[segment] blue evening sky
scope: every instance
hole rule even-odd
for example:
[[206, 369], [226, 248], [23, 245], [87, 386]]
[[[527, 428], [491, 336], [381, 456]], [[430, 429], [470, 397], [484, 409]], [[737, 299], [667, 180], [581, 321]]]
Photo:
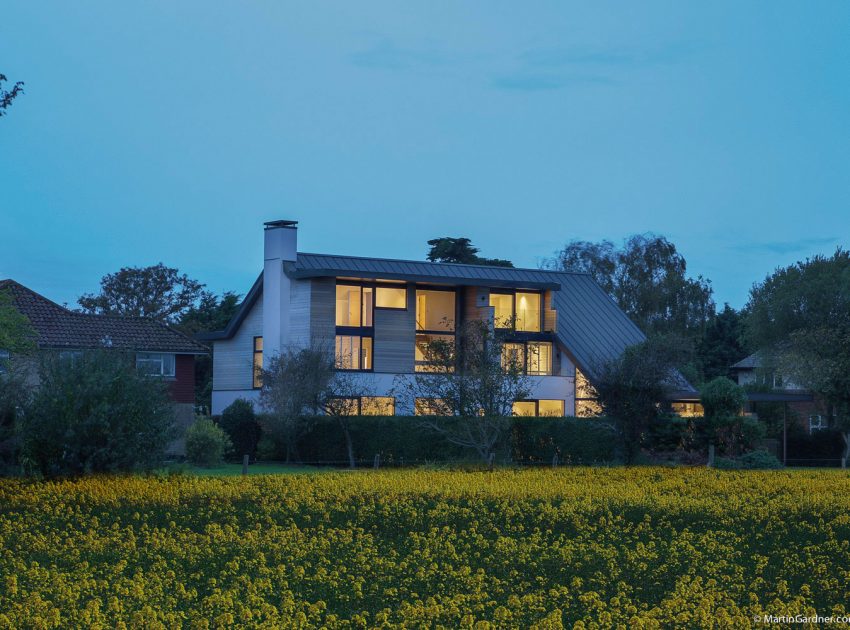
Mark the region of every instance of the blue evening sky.
[[712, 279], [718, 303], [744, 305], [750, 285], [776, 267], [847, 243], [850, 230], [850, 2], [605, 3], [519, 2], [45, 2], [5, 1], [0, 22], [0, 72], [26, 83], [26, 91], [0, 120], [0, 277], [11, 277], [62, 303], [97, 288], [100, 276], [124, 266], [165, 262], [206, 283], [213, 290], [246, 292], [262, 266], [262, 221], [283, 218], [300, 220], [299, 247], [302, 251], [424, 259], [429, 237], [468, 235], [486, 256], [510, 258], [518, 266], [533, 266], [571, 239], [614, 239], [649, 230], [669, 236], [688, 260], [690, 272]]

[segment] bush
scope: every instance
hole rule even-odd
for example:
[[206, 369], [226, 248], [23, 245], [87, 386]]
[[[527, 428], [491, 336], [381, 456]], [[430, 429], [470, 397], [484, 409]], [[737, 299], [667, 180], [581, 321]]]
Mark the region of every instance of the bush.
[[199, 466], [210, 467], [222, 464], [225, 458], [230, 452], [232, 448], [232, 443], [226, 433], [209, 418], [200, 417], [186, 430], [185, 445], [187, 459], [193, 464]]
[[600, 418], [589, 419], [569, 418], [515, 418], [511, 429], [512, 445], [512, 458], [514, 462], [527, 465], [540, 464], [550, 464], [556, 452], [560, 462], [566, 464], [589, 464], [615, 461], [619, 456], [616, 450], [616, 429], [610, 422]]
[[747, 400], [745, 390], [734, 382], [725, 377], [717, 377], [703, 386], [700, 393], [706, 418], [719, 418], [739, 415]]
[[53, 354], [43, 356], [39, 370], [40, 384], [20, 423], [22, 443], [21, 459], [26, 469], [34, 469], [46, 477], [69, 476], [95, 472], [127, 471], [153, 468], [163, 460], [166, 449], [174, 434], [173, 407], [164, 382], [141, 374], [136, 369], [133, 357], [120, 352], [103, 350], [85, 353], [71, 360]]
[[255, 415], [253, 403], [244, 399], [237, 399], [224, 410], [219, 420], [219, 425], [227, 434], [233, 445], [233, 455], [241, 461], [243, 455], [248, 454], [251, 460], [257, 460], [257, 445], [262, 436], [262, 428]]
[[256, 453], [256, 459], [260, 461], [267, 461], [279, 459], [281, 450], [277, 444], [270, 437], [262, 436], [257, 444]]

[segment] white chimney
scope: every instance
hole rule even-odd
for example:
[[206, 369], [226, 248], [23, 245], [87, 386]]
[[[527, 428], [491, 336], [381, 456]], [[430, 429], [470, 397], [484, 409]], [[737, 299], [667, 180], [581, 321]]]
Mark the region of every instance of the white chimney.
[[265, 223], [264, 238], [263, 307], [263, 361], [266, 368], [270, 359], [278, 355], [289, 345], [290, 327], [290, 280], [284, 272], [283, 266], [284, 262], [295, 262], [297, 258], [297, 221], [280, 220]]

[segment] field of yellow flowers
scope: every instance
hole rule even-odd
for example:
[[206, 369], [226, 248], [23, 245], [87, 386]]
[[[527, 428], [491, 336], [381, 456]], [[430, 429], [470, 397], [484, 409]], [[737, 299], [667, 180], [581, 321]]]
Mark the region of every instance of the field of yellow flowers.
[[0, 627], [204, 628], [229, 627], [541, 627], [753, 627], [756, 615], [847, 615], [850, 603], [850, 476], [844, 471], [729, 472], [703, 469], [619, 468], [567, 468], [535, 471], [457, 472], [417, 470], [219, 478], [94, 478], [61, 482], [0, 481]]

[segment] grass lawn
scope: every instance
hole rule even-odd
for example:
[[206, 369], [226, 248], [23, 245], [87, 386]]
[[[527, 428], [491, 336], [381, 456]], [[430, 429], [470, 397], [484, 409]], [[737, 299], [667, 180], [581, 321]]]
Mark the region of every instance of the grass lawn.
[[[285, 474], [315, 474], [325, 471], [326, 469], [307, 466], [291, 465], [273, 462], [253, 463], [248, 468], [248, 475]], [[225, 464], [221, 466], [210, 468], [191, 466], [185, 469], [181, 469], [185, 474], [206, 477], [221, 477], [242, 476], [242, 464]]]
[[257, 472], [301, 472], [305, 469], [273, 465], [240, 479], [238, 465], [209, 476], [96, 477], [67, 481], [0, 480], [0, 627], [213, 628], [246, 627], [643, 628], [760, 627], [764, 616], [846, 616], [850, 611], [850, 473], [839, 470], [726, 471], [698, 468], [579, 468], [479, 471], [393, 470], [262, 475]]

